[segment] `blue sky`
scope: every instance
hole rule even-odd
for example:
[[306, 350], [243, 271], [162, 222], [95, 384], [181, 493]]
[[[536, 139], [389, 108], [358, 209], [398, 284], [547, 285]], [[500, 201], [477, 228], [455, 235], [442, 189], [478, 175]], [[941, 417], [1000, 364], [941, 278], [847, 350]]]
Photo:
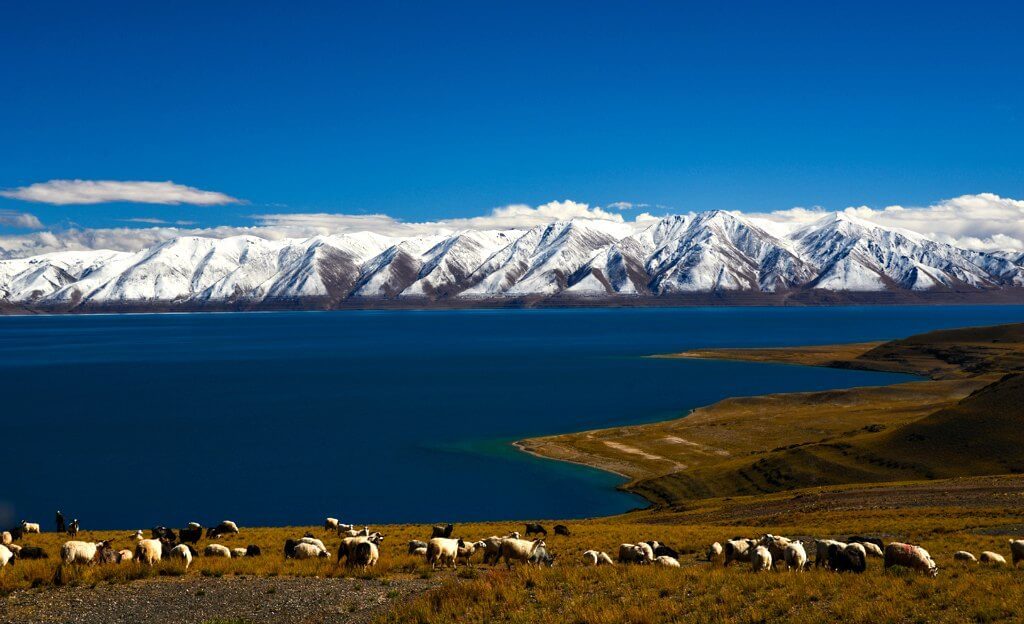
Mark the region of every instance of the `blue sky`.
[[[252, 224], [251, 215], [267, 213], [382, 213], [410, 221], [481, 215], [498, 206], [568, 199], [603, 206], [622, 200], [680, 212], [717, 208], [761, 212], [801, 206], [926, 206], [943, 199], [984, 192], [1024, 198], [1024, 51], [1019, 34], [1024, 12], [1018, 3], [602, 3], [452, 3], [66, 2], [33, 1], [5, 5], [0, 28], [1, 119], [0, 190], [58, 179], [169, 181], [246, 200], [224, 205], [159, 205], [119, 202], [61, 206], [0, 197], [0, 211], [32, 213], [46, 228], [131, 226], [127, 219], [158, 219], [203, 227]], [[8, 218], [0, 232], [20, 232], [29, 223]]]

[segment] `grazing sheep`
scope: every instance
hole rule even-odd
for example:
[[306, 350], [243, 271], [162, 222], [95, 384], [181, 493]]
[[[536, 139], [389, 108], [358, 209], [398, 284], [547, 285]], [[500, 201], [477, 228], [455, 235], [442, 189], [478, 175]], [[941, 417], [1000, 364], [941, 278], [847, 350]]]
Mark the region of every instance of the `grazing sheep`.
[[212, 527], [207, 530], [207, 538], [211, 539], [230, 534], [239, 534], [239, 529], [237, 524], [229, 520], [224, 520], [215, 527]]
[[13, 543], [13, 537], [11, 531], [3, 531], [0, 535], [0, 544], [5, 545], [9, 545]]
[[184, 569], [187, 571], [193, 559], [192, 553], [188, 546], [183, 544], [180, 544], [172, 548], [167, 557], [174, 559], [181, 559], [184, 563]]
[[537, 523], [527, 523], [525, 526], [526, 529], [524, 535], [529, 536], [533, 534], [541, 534], [547, 537], [547, 532], [545, 528], [541, 525]]
[[203, 555], [206, 557], [227, 558], [231, 558], [233, 552], [228, 548], [219, 544], [209, 544], [204, 548]]
[[713, 542], [708, 548], [706, 554], [706, 560], [710, 562], [714, 562], [724, 558], [724, 550], [722, 545], [718, 542]]
[[966, 564], [977, 563], [977, 559], [972, 553], [965, 551], [958, 551], [953, 554], [953, 560]]
[[[878, 538], [862, 536], [858, 536], [854, 535], [846, 539], [846, 544], [852, 543], [871, 544], [878, 547], [879, 552], [884, 548], [884, 544], [882, 540]], [[866, 546], [865, 547], [868, 553], [871, 554], [871, 549]]]
[[677, 559], [670, 556], [663, 555], [655, 558], [654, 564], [662, 566], [678, 568], [681, 567], [679, 562]]
[[416, 550], [420, 548], [427, 548], [427, 543], [423, 541], [416, 540], [412, 540], [408, 542], [408, 553], [412, 554]]
[[537, 566], [542, 565], [549, 567], [553, 566], [556, 557], [557, 556], [548, 552], [545, 545], [541, 544], [536, 547], [530, 555], [527, 561], [528, 564]]
[[375, 566], [379, 558], [379, 550], [376, 544], [367, 540], [356, 544], [353, 554], [349, 558], [349, 564], [367, 567], [371, 567]]
[[511, 570], [513, 560], [528, 564], [528, 562], [535, 549], [546, 546], [543, 539], [538, 538], [531, 541], [513, 538], [507, 538], [501, 541], [500, 552], [501, 559], [504, 559], [506, 566]]
[[242, 558], [246, 556], [247, 552], [245, 548], [240, 547], [236, 547], [231, 549], [231, 554], [232, 558]]
[[337, 532], [339, 525], [339, 519], [331, 517], [326, 517], [324, 524], [324, 530]]
[[350, 524], [339, 523], [337, 528], [337, 532], [339, 536], [353, 530], [354, 526]]
[[5, 545], [0, 545], [0, 568], [9, 565], [7, 564], [14, 565], [16, 557], [14, 552]]
[[828, 555], [830, 547], [834, 545], [838, 546], [841, 549], [845, 549], [846, 543], [834, 540], [825, 539], [823, 540], [815, 540], [816, 551], [815, 568], [828, 567]]
[[791, 540], [787, 538], [770, 534], [766, 534], [759, 539], [759, 545], [764, 546], [768, 549], [772, 556], [774, 565], [784, 563], [785, 550]]
[[452, 533], [454, 529], [454, 525], [449, 523], [449, 524], [442, 526], [433, 526], [432, 529], [431, 538], [450, 538]]
[[614, 562], [607, 553], [601, 551], [589, 550], [583, 553], [584, 563], [594, 566], [607, 565], [614, 565]]
[[627, 543], [620, 544], [618, 556], [619, 563], [634, 563], [643, 564], [652, 563], [655, 559], [653, 550], [649, 544], [644, 543], [632, 544]]
[[330, 558], [330, 553], [326, 549], [322, 549], [315, 545], [301, 542], [296, 544], [293, 551], [293, 558], [301, 560], [316, 558]]
[[34, 533], [37, 534], [41, 533], [40, 525], [37, 523], [30, 523], [24, 520], [21, 523], [20, 527], [23, 534], [30, 534]]
[[884, 552], [884, 568], [888, 569], [893, 566], [907, 567], [933, 577], [938, 576], [938, 568], [934, 561], [926, 550], [918, 546], [902, 543], [894, 542], [887, 545]]
[[866, 554], [865, 550], [861, 544], [857, 543], [842, 547], [838, 544], [833, 544], [828, 547], [827, 560], [829, 569], [838, 572], [846, 572], [863, 573], [866, 569]]
[[252, 544], [248, 544], [245, 550], [246, 552], [245, 557], [253, 557], [262, 556], [262, 551], [259, 545]]
[[418, 547], [409, 553], [416, 556], [426, 557], [427, 552], [427, 546]]
[[97, 559], [98, 550], [105, 542], [96, 542], [96, 543], [72, 540], [64, 543], [60, 550], [61, 561], [66, 564], [74, 564], [78, 563], [87, 564], [93, 564]]
[[646, 543], [652, 548], [654, 557], [663, 556], [668, 556], [677, 559], [679, 558], [679, 553], [670, 547], [657, 541], [648, 541], [643, 543]]
[[1001, 566], [1007, 564], [1006, 558], [997, 553], [990, 551], [983, 551], [980, 555], [979, 560], [981, 564], [997, 565]]
[[146, 565], [152, 566], [160, 561], [163, 553], [163, 543], [158, 539], [139, 539], [135, 549], [134, 559]]
[[462, 540], [440, 537], [436, 537], [429, 540], [426, 555], [427, 562], [431, 564], [432, 570], [439, 565], [444, 566], [449, 565], [454, 568], [456, 565], [459, 547], [465, 544]]
[[787, 568], [792, 570], [801, 571], [806, 567], [808, 559], [805, 549], [801, 541], [793, 541], [788, 544], [784, 551], [784, 562]]
[[319, 549], [327, 551], [327, 549], [324, 543], [320, 540], [315, 538], [309, 537], [304, 537], [297, 540], [297, 543], [304, 543], [311, 544], [318, 547]]
[[867, 551], [864, 545], [860, 543], [849, 543], [845, 549], [851, 552], [855, 551], [866, 560], [867, 556]]
[[882, 558], [884, 557], [884, 553], [881, 547], [874, 543], [870, 542], [854, 542], [861, 545], [865, 550], [867, 555], [873, 557]]
[[375, 544], [379, 548], [381, 544], [384, 540], [384, 536], [378, 532], [374, 532], [368, 536], [347, 537], [343, 539], [338, 548], [338, 555], [337, 560], [339, 564], [342, 559], [347, 557], [350, 563], [355, 553], [356, 546], [360, 543], [369, 541]]
[[179, 531], [179, 538], [182, 543], [186, 543], [197, 544], [202, 537], [203, 531], [203, 527], [197, 523], [189, 523], [189, 525]]
[[118, 551], [119, 562], [122, 563], [134, 560], [134, 554], [132, 550], [127, 549], [123, 549]]
[[151, 529], [151, 537], [154, 539], [159, 539], [171, 542], [177, 541], [177, 535], [173, 530], [163, 526], [158, 526]]
[[1016, 567], [1018, 562], [1024, 559], [1024, 540], [1009, 540], [1009, 544], [1011, 552], [1011, 558], [1013, 566]]
[[33, 560], [40, 559], [48, 559], [48, 554], [43, 548], [35, 546], [24, 546], [17, 554], [19, 559]]
[[723, 545], [724, 555], [724, 559], [723, 566], [727, 566], [733, 561], [746, 562], [750, 562], [756, 544], [755, 540], [749, 539], [733, 539], [728, 541]]
[[555, 535], [570, 536], [570, 531], [566, 525], [559, 524], [554, 526]]
[[750, 560], [753, 572], [758, 572], [771, 570], [773, 566], [773, 559], [770, 550], [765, 546], [760, 545], [755, 547], [751, 555]]

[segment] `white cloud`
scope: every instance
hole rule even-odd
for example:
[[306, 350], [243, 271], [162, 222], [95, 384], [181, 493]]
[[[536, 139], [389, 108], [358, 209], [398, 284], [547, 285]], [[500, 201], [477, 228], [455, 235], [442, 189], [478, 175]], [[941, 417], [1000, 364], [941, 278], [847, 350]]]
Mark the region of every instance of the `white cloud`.
[[244, 202], [223, 193], [203, 190], [170, 182], [90, 180], [52, 180], [26, 186], [0, 191], [0, 196], [26, 201], [58, 205], [107, 203], [112, 202], [127, 202], [172, 205], [187, 204], [208, 206]]
[[[0, 237], [0, 257], [21, 257], [54, 251], [90, 249], [138, 250], [177, 236], [205, 236], [219, 238], [247, 234], [274, 240], [366, 231], [394, 237], [430, 236], [470, 229], [522, 229], [568, 218], [600, 219], [620, 223], [631, 223], [640, 229], [661, 216], [645, 212], [637, 213], [633, 221], [626, 221], [621, 214], [583, 203], [568, 200], [552, 202], [535, 207], [518, 204], [499, 207], [482, 216], [408, 223], [385, 214], [288, 213], [253, 215], [254, 225], [192, 228], [190, 222], [178, 221], [173, 224], [139, 216], [131, 221], [156, 226], [93, 229], [77, 228]], [[878, 209], [863, 206], [846, 208], [845, 212], [882, 225], [915, 231], [935, 240], [978, 250], [1024, 250], [1024, 201], [1004, 198], [991, 194], [966, 195], [918, 208], [895, 206]], [[765, 213], [745, 213], [771, 232], [780, 235], [829, 214], [823, 209], [798, 207]]]
[[9, 210], [0, 210], [0, 225], [28, 229], [41, 229], [44, 227], [40, 220], [34, 215], [29, 213], [25, 213]]
[[[991, 192], [960, 196], [923, 207], [907, 207], [895, 205], [877, 209], [866, 206], [846, 207], [843, 212], [886, 227], [907, 229], [934, 240], [972, 249], [983, 250], [1024, 249], [1024, 201], [1001, 197]], [[782, 229], [791, 229], [820, 218], [828, 212], [819, 207], [809, 208], [797, 208], [747, 215], [777, 224]]]

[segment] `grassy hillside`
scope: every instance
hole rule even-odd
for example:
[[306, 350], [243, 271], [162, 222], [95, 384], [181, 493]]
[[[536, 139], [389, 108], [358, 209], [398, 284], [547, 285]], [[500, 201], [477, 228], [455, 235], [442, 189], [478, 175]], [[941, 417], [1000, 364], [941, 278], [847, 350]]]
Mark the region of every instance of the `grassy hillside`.
[[632, 479], [625, 487], [660, 505], [707, 497], [763, 493], [810, 486], [904, 480], [1014, 472], [1024, 468], [1024, 429], [1020, 428], [1021, 402], [1020, 372], [1024, 370], [1024, 325], [939, 331], [885, 343], [775, 349], [704, 350], [671, 356], [737, 359], [910, 372], [933, 378], [929, 381], [878, 387], [729, 399], [698, 410], [684, 418], [666, 422], [523, 440], [524, 449], [547, 457], [589, 464], [622, 474]]

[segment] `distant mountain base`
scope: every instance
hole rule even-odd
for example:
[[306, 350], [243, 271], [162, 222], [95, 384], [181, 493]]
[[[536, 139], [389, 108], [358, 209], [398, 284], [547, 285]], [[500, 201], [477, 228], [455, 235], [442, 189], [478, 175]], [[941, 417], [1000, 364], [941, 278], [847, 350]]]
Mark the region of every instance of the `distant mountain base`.
[[14, 303], [0, 301], [0, 315], [29, 314], [109, 313], [160, 313], [329, 310], [381, 310], [563, 308], [740, 306], [920, 305], [943, 305], [1024, 304], [1024, 289], [1000, 290], [928, 291], [891, 291], [869, 292], [805, 290], [772, 293], [735, 291], [664, 295], [632, 295], [590, 296], [559, 294], [547, 297], [536, 295], [517, 297], [461, 297], [438, 299], [419, 297], [373, 298], [354, 297], [338, 300], [322, 297], [266, 299], [258, 301], [227, 301], [205, 302], [190, 301], [102, 302], [85, 302], [63, 304], [22, 302]]

